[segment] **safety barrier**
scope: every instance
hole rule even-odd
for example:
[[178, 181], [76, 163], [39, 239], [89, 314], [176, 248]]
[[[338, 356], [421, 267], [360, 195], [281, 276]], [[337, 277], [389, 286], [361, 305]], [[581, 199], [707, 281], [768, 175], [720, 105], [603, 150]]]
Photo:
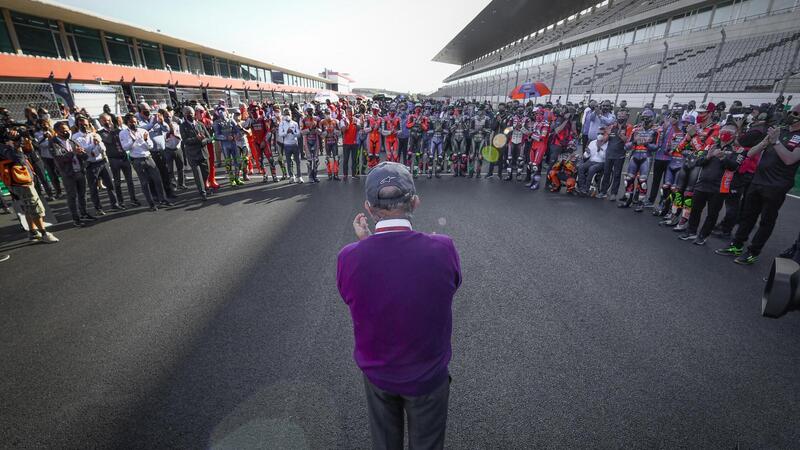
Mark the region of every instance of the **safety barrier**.
[[51, 83], [22, 82], [0, 82], [0, 105], [8, 109], [11, 116], [16, 120], [21, 121], [25, 119], [24, 114], [24, 109], [30, 105], [36, 108], [42, 107], [50, 111], [52, 117], [60, 117], [58, 111], [59, 105]]

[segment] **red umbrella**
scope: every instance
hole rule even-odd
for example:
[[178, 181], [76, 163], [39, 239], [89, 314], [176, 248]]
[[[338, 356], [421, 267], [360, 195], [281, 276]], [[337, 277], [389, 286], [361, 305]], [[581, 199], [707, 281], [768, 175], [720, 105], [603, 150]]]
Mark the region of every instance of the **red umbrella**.
[[539, 81], [535, 82], [526, 82], [514, 88], [509, 95], [510, 98], [520, 100], [524, 100], [533, 97], [541, 97], [550, 94], [551, 90], [542, 82]]

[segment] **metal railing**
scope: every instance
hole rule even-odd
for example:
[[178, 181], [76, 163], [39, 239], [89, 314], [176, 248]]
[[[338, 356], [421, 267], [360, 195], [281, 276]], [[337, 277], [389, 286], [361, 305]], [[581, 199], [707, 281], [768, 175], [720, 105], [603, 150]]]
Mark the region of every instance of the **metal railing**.
[[24, 109], [30, 105], [36, 108], [43, 107], [49, 110], [53, 117], [61, 117], [58, 112], [59, 106], [56, 96], [50, 83], [16, 82], [0, 82], [0, 106], [7, 108], [12, 118], [19, 121], [24, 120]]

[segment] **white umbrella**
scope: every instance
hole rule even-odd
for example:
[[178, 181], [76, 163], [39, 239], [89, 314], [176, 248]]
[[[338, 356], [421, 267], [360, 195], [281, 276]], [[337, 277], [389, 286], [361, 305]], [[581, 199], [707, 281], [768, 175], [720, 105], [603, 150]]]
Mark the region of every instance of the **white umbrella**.
[[339, 102], [339, 98], [335, 93], [331, 92], [320, 92], [315, 95], [314, 100], [318, 102], [323, 103], [327, 101], [325, 100], [329, 100], [333, 103]]

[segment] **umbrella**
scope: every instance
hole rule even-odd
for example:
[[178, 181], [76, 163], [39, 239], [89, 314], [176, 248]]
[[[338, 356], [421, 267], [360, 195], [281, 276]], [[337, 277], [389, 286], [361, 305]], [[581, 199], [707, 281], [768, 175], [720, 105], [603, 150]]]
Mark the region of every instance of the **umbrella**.
[[533, 97], [541, 97], [550, 94], [551, 90], [542, 82], [526, 82], [514, 88], [508, 96], [513, 99], [524, 100]]
[[327, 100], [329, 100], [333, 103], [335, 103], [339, 101], [339, 97], [335, 94], [331, 92], [320, 92], [315, 95], [314, 100], [318, 102], [323, 103]]

